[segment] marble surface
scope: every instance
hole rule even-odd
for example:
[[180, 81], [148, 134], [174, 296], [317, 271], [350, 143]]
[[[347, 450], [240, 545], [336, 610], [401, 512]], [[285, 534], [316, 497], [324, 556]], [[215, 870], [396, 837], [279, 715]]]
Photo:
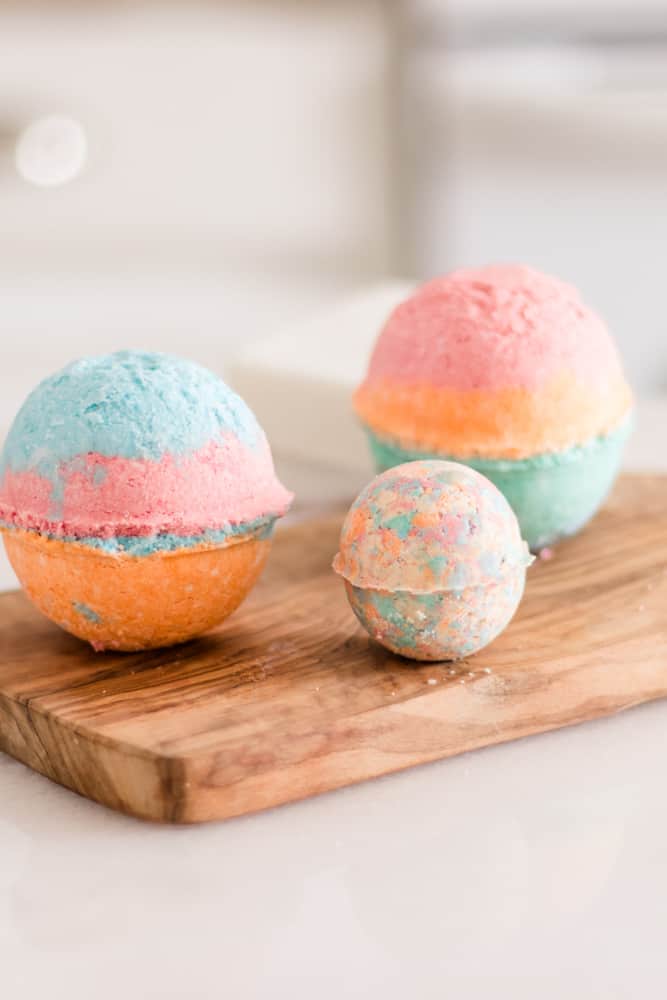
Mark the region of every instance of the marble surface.
[[[0, 948], [3, 995], [19, 1000], [48, 996], [50, 1000], [190, 1000], [364, 997], [475, 1000], [488, 997], [527, 1000], [662, 998], [667, 969], [663, 930], [667, 923], [667, 810], [661, 764], [667, 755], [667, 704], [653, 703], [609, 719], [465, 755], [254, 816], [198, 828], [163, 828], [118, 816], [57, 786], [0, 754]], [[643, 407], [640, 429], [627, 459], [630, 467], [667, 467], [664, 439], [667, 406], [658, 402]], [[355, 483], [331, 470], [292, 468], [308, 510], [348, 492]], [[12, 582], [5, 565], [1, 584]]]

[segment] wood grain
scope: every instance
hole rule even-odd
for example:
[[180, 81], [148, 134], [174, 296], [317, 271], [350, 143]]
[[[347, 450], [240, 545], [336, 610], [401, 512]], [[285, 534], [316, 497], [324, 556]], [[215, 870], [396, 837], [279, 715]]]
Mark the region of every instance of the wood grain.
[[530, 572], [526, 597], [514, 622], [492, 646], [466, 663], [416, 665], [388, 653], [368, 640], [349, 610], [340, 581], [329, 571], [342, 515], [297, 526], [278, 535], [266, 575], [245, 605], [217, 632], [183, 646], [142, 654], [96, 654], [40, 617], [18, 591], [0, 596], [0, 748], [61, 784], [116, 809], [155, 821], [196, 822], [228, 817], [286, 802], [439, 758], [609, 714], [667, 694], [667, 476], [622, 478], [605, 510], [581, 536], [559, 546], [552, 561], [537, 563]]

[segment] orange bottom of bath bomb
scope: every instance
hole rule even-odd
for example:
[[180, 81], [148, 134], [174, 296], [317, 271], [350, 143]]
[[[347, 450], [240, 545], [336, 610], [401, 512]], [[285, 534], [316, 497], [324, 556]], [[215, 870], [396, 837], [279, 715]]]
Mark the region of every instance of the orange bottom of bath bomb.
[[18, 531], [5, 534], [4, 543], [11, 563], [27, 595], [45, 615], [64, 629], [89, 642], [96, 648], [131, 651], [165, 646], [191, 639], [220, 623], [238, 607], [254, 585], [267, 559], [271, 541], [250, 539], [223, 547], [188, 549], [139, 557], [110, 555], [80, 544], [62, 542], [29, 532]]

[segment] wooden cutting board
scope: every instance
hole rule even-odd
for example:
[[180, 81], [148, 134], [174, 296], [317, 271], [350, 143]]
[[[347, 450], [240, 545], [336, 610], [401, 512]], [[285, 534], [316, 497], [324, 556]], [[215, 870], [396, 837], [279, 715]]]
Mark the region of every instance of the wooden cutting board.
[[43, 619], [17, 591], [0, 596], [0, 748], [56, 781], [107, 806], [141, 817], [168, 822], [198, 822], [243, 814], [461, 752], [606, 715], [667, 694], [667, 477], [624, 477], [604, 510], [581, 536], [558, 547], [551, 561], [538, 561], [530, 571], [526, 597], [513, 623], [491, 647], [465, 663], [417, 665], [388, 653], [367, 639], [348, 607], [340, 581], [330, 571], [341, 519], [339, 514], [279, 532], [267, 573], [246, 604], [218, 631], [181, 647], [141, 654], [97, 654]]

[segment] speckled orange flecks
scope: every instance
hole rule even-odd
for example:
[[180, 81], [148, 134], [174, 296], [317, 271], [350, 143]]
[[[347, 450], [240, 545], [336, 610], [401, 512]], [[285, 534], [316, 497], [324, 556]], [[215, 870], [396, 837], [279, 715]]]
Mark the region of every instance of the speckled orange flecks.
[[493, 640], [510, 621], [522, 597], [526, 570], [532, 560], [520, 534], [518, 522], [505, 498], [488, 479], [466, 466], [446, 461], [416, 461], [396, 466], [376, 477], [358, 496], [345, 519], [333, 568], [344, 580], [348, 599], [357, 618], [376, 641], [407, 657], [419, 660], [457, 659], [473, 654]]

